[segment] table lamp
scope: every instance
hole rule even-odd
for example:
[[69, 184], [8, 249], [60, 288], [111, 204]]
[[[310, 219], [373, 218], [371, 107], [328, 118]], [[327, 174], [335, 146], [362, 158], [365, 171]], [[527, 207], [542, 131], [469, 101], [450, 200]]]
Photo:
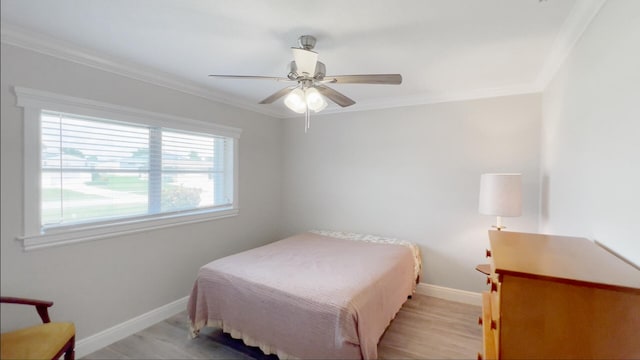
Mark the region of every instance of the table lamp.
[[506, 228], [501, 221], [501, 217], [515, 217], [521, 215], [522, 199], [521, 173], [489, 173], [481, 175], [480, 184], [479, 207], [479, 214], [492, 215], [497, 217], [496, 223], [493, 227], [499, 230]]

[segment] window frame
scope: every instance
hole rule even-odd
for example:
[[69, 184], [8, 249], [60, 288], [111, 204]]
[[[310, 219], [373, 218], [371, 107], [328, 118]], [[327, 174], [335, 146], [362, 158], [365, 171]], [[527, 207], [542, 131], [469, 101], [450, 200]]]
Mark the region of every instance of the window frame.
[[[23, 152], [23, 235], [16, 238], [22, 241], [25, 251], [67, 244], [131, 234], [170, 227], [207, 221], [239, 215], [238, 193], [239, 147], [239, 140], [242, 130], [238, 128], [111, 104], [92, 100], [58, 94], [16, 86], [14, 90], [17, 98], [17, 106], [23, 108], [23, 123], [24, 127]], [[233, 143], [225, 161], [230, 162], [232, 168], [227, 174], [227, 179], [232, 185], [232, 202], [230, 206], [196, 210], [180, 213], [164, 213], [139, 217], [66, 226], [44, 230], [40, 224], [41, 154], [41, 124], [40, 117], [42, 111], [51, 111], [126, 122], [148, 126], [159, 127], [229, 137]]]

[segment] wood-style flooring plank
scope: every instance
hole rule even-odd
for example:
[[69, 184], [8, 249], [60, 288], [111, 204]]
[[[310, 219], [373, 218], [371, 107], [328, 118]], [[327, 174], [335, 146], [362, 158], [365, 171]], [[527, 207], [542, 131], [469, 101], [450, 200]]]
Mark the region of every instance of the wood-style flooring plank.
[[[481, 312], [481, 307], [415, 294], [412, 299], [407, 301], [385, 332], [378, 345], [379, 359], [451, 359], [474, 358], [481, 349], [481, 328], [477, 324], [477, 319]], [[277, 360], [276, 356], [263, 354], [259, 348], [246, 346], [241, 340], [234, 339], [219, 329], [209, 328], [202, 329], [198, 338], [190, 339], [188, 335], [188, 325], [186, 311], [86, 356], [84, 359], [94, 360], [101, 359], [244, 359]]]

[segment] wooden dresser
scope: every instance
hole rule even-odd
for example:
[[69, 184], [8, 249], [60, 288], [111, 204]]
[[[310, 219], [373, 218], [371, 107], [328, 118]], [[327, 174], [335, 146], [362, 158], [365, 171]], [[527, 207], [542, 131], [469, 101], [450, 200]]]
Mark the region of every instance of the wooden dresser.
[[483, 303], [482, 316], [480, 322], [483, 328], [483, 353], [478, 356], [484, 359], [552, 359], [575, 358], [585, 359], [602, 358], [640, 359], [640, 270], [629, 264], [587, 239], [501, 231], [489, 231], [491, 249], [486, 251], [490, 261], [489, 290], [482, 294]]

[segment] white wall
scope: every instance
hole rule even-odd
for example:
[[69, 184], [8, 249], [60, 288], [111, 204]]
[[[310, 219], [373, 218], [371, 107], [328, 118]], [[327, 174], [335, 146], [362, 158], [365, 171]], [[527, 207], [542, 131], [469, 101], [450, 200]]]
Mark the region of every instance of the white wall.
[[[503, 220], [510, 230], [587, 236], [599, 240], [640, 265], [640, 164], [640, 65], [640, 1], [608, 0], [541, 97], [535, 94], [331, 115], [313, 115], [310, 133], [304, 134], [302, 117], [281, 121], [3, 44], [1, 54], [1, 270], [1, 294], [54, 299], [53, 318], [76, 321], [80, 339], [187, 295], [198, 267], [213, 259], [312, 228], [370, 233], [406, 239], [420, 243], [424, 261], [423, 282], [470, 291], [485, 290], [482, 276], [472, 268], [485, 260], [482, 252], [488, 245], [486, 231], [495, 219], [476, 213], [480, 173], [488, 172], [523, 172], [524, 185], [524, 216]], [[15, 237], [20, 235], [22, 220], [22, 118], [11, 87], [22, 86], [243, 128], [240, 149], [240, 217], [24, 253]], [[22, 311], [2, 306], [2, 331], [38, 320], [31, 309]]]
[[541, 221], [541, 232], [583, 236], [599, 241], [640, 266], [640, 14], [640, 0], [609, 0], [603, 7], [587, 29], [543, 94]]
[[[277, 240], [280, 234], [281, 203], [280, 184], [281, 162], [280, 157], [281, 121], [167, 89], [3, 44], [1, 51], [1, 224], [1, 292], [3, 296], [19, 296], [49, 299], [55, 302], [51, 312], [53, 319], [75, 321], [80, 339], [188, 295], [199, 267], [216, 258]], [[240, 215], [236, 217], [77, 244], [26, 252], [15, 238], [21, 234], [23, 192], [22, 159], [22, 109], [15, 106], [16, 99], [12, 89], [16, 85], [199, 120], [210, 121], [243, 129], [239, 150], [240, 162]], [[2, 305], [2, 331], [40, 321], [33, 309], [21, 309], [13, 305]]]
[[284, 177], [283, 181], [284, 231], [288, 234], [314, 228], [368, 233], [405, 239], [419, 243], [425, 260], [422, 282], [471, 291], [482, 291], [485, 287], [482, 276], [474, 270], [476, 264], [485, 262], [483, 249], [488, 246], [487, 231], [496, 219], [478, 214], [478, 195], [480, 174], [486, 172], [523, 172], [524, 206], [522, 218], [505, 218], [504, 223], [513, 231], [536, 231], [538, 224], [540, 94], [526, 95], [331, 115], [312, 115], [310, 132], [304, 135], [302, 116], [286, 120], [283, 138]]

